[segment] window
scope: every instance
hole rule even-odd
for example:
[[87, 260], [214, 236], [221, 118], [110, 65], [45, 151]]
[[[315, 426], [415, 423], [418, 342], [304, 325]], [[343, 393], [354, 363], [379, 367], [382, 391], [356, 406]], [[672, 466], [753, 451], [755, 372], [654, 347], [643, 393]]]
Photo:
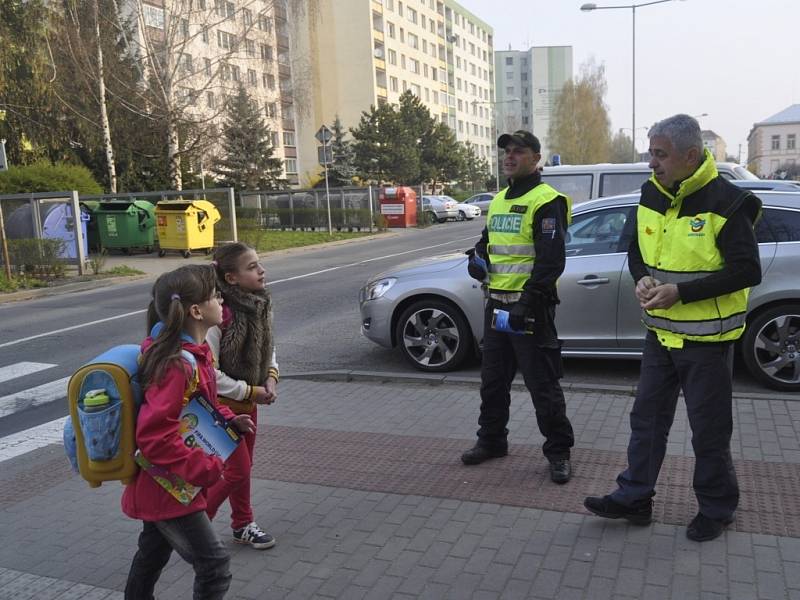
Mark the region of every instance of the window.
[[780, 148], [780, 135], [774, 135], [772, 136], [771, 137], [771, 149], [774, 150], [779, 150]]
[[390, 76], [389, 80], [390, 86], [390, 90], [394, 92], [398, 92], [398, 80], [395, 76]]
[[283, 131], [283, 146], [295, 146], [295, 132], [291, 131]]
[[542, 180], [558, 190], [558, 191], [571, 197], [573, 201], [573, 204], [584, 201], [589, 200], [591, 197], [593, 178], [593, 174], [555, 174], [543, 174]]
[[419, 45], [418, 41], [418, 37], [414, 34], [409, 32], [407, 37], [408, 43], [409, 46], [415, 49], [418, 49]]
[[775, 242], [796, 242], [800, 241], [800, 211], [795, 210], [771, 208], [768, 207], [763, 210], [762, 218], [757, 222], [755, 227], [757, 239], [759, 243]]
[[267, 79], [266, 86], [269, 90], [274, 90], [276, 86], [276, 81], [274, 75], [271, 74], [267, 74], [266, 79]]
[[248, 82], [250, 86], [257, 86], [258, 83], [256, 71], [252, 69], [248, 69], [247, 73], [248, 75]]
[[407, 12], [407, 19], [412, 23], [417, 24], [417, 13], [415, 9], [409, 7], [406, 12]]
[[395, 37], [395, 27], [393, 23], [387, 21], [387, 33], [390, 38], [394, 39]]
[[206, 27], [203, 27], [201, 31], [201, 35], [202, 41], [203, 43], [207, 44], [209, 43], [209, 39], [208, 30]]
[[271, 20], [267, 15], [261, 14], [258, 18], [258, 29], [265, 32], [270, 32], [272, 28], [271, 25]]
[[212, 64], [210, 59], [208, 58], [204, 58], [204, 68], [205, 74], [207, 77], [211, 77], [212, 73]]
[[410, 71], [418, 75], [420, 71], [419, 67], [419, 63], [420, 62], [415, 59], [411, 58], [409, 59], [410, 67]]
[[253, 17], [251, 9], [242, 8], [242, 13], [244, 25], [247, 27], [251, 26], [253, 23]]
[[250, 57], [254, 57], [256, 56], [255, 47], [255, 43], [254, 41], [249, 39], [245, 39], [246, 54]]
[[225, 2], [225, 6], [227, 18], [231, 20], [235, 20], [235, 6], [233, 2]]
[[605, 173], [601, 175], [599, 195], [602, 197], [628, 193], [639, 190], [644, 182], [649, 178], [650, 174], [646, 173]]
[[396, 51], [392, 49], [388, 49], [388, 61], [390, 65], [396, 65], [397, 63], [397, 58]]
[[513, 95], [514, 93], [514, 87], [512, 86], [508, 86], [510, 87], [506, 87], [506, 94], [509, 95]]
[[509, 79], [513, 79], [514, 75], [515, 74], [511, 71], [510, 71], [506, 73], [506, 79], [511, 80]]
[[594, 211], [575, 216], [566, 236], [566, 253], [567, 257], [616, 253], [627, 250], [621, 247], [627, 244], [623, 241], [623, 230], [636, 209], [636, 206], [623, 206]]
[[224, 62], [220, 64], [220, 79], [223, 81], [228, 81], [230, 78], [230, 66]]
[[241, 72], [240, 67], [235, 65], [231, 65], [231, 76], [232, 80], [236, 82], [240, 82], [241, 80]]
[[159, 29], [164, 29], [164, 12], [163, 8], [152, 6], [147, 4], [143, 4], [144, 12], [144, 19], [145, 25], [151, 27]]
[[505, 64], [508, 65], [512, 65], [514, 64], [513, 59], [513, 57], [506, 57], [505, 60]]
[[277, 115], [277, 104], [273, 102], [268, 102], [265, 106], [265, 113], [268, 118], [275, 118]]
[[265, 44], [260, 44], [260, 49], [261, 59], [267, 62], [271, 62], [273, 59], [273, 54], [272, 47]]
[[215, 96], [213, 91], [207, 91], [206, 96], [207, 102], [207, 106], [210, 108], [214, 108], [216, 107], [216, 103]]
[[205, 0], [198, 0], [197, 4], [198, 10], [204, 11], [206, 8], [206, 4]]
[[398, 2], [398, 14], [401, 16], [403, 16], [403, 4], [402, 2]]
[[221, 30], [218, 30], [218, 43], [219, 47], [224, 49], [229, 50], [235, 51], [236, 47], [236, 43], [235, 36]]
[[401, 54], [401, 67], [402, 69], [406, 69], [406, 59], [405, 55]]
[[182, 37], [185, 39], [189, 37], [190, 34], [189, 29], [189, 23], [188, 19], [183, 18], [185, 19], [181, 19], [180, 28]]
[[788, 134], [787, 137], [787, 148], [788, 150], [792, 150], [796, 149], [796, 134]]
[[293, 174], [297, 173], [297, 160], [293, 158], [286, 158], [285, 161], [285, 168], [287, 173], [291, 173]]
[[183, 71], [190, 74], [194, 73], [193, 59], [191, 54], [184, 53], [180, 56], [182, 57], [181, 64]]

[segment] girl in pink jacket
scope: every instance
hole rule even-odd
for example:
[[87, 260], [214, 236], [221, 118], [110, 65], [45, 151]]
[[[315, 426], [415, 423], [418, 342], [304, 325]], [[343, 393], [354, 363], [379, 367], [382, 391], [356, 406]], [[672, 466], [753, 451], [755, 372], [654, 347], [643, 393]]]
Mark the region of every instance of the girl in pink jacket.
[[[230, 586], [229, 554], [212, 527], [206, 513], [206, 489], [215, 484], [223, 472], [223, 463], [219, 457], [207, 454], [200, 448], [187, 446], [180, 435], [179, 415], [184, 405], [187, 388], [196, 383], [196, 391], [215, 405], [217, 394], [213, 359], [205, 340], [207, 330], [222, 321], [221, 295], [216, 291], [216, 278], [211, 266], [189, 265], [159, 276], [153, 288], [153, 298], [148, 311], [149, 336], [142, 344], [141, 383], [145, 391], [136, 424], [136, 442], [140, 452], [153, 465], [165, 469], [189, 483], [204, 488], [187, 504], [181, 503], [148, 473], [140, 470], [132, 483], [125, 488], [122, 499], [122, 511], [130, 517], [143, 520], [143, 528], [138, 541], [138, 550], [133, 559], [125, 591], [126, 600], [151, 599], [158, 579], [174, 550], [195, 569], [194, 599], [222, 599]], [[216, 409], [242, 433], [252, 433], [255, 426], [248, 415], [235, 416], [227, 407], [217, 405]], [[196, 362], [196, 370], [181, 354], [182, 349], [192, 354]]]

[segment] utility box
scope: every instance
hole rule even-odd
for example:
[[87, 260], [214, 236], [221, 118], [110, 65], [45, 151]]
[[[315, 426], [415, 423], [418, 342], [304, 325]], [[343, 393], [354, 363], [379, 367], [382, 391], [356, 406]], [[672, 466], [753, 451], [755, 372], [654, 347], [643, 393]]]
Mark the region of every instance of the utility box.
[[403, 186], [382, 188], [379, 194], [380, 212], [386, 219], [388, 227], [412, 227], [417, 225], [417, 196], [415, 191], [410, 187]]
[[202, 250], [209, 255], [214, 246], [214, 226], [221, 218], [220, 212], [211, 202], [204, 200], [164, 200], [157, 203], [155, 211], [157, 232], [159, 243], [159, 256], [164, 256], [167, 250], [179, 250], [185, 258], [190, 258], [192, 250]]
[[146, 253], [152, 252], [154, 243], [155, 220], [154, 215], [154, 206], [149, 202], [141, 200], [116, 200], [105, 202], [99, 202], [94, 212], [101, 248], [119, 249], [128, 254], [134, 248], [143, 248]]

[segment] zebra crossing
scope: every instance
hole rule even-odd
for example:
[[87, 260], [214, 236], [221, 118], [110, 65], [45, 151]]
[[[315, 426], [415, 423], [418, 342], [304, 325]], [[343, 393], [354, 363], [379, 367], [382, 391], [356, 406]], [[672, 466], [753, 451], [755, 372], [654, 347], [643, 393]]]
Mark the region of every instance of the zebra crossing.
[[[41, 425], [0, 438], [0, 462], [7, 460], [53, 443], [61, 443], [65, 417]], [[0, 397], [0, 419], [18, 412], [57, 401], [63, 401], [66, 397], [69, 377], [63, 377], [52, 381]], [[16, 379], [55, 368], [56, 364], [23, 361], [0, 367], [0, 384], [6, 384]]]

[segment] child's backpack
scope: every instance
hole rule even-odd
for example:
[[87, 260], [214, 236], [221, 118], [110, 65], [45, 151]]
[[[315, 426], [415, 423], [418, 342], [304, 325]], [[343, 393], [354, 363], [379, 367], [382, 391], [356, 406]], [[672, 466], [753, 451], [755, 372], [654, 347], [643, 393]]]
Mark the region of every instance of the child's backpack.
[[[135, 437], [135, 421], [144, 395], [138, 377], [141, 352], [139, 345], [127, 344], [111, 348], [77, 370], [70, 379], [68, 386], [69, 415], [64, 426], [64, 444], [66, 453], [74, 471], [80, 474], [93, 487], [99, 487], [103, 481], [121, 480], [124, 485], [130, 483], [139, 469], [133, 458], [136, 450]], [[195, 356], [183, 349], [182, 356], [192, 367], [193, 375], [184, 395], [185, 403], [198, 386], [199, 376]]]

